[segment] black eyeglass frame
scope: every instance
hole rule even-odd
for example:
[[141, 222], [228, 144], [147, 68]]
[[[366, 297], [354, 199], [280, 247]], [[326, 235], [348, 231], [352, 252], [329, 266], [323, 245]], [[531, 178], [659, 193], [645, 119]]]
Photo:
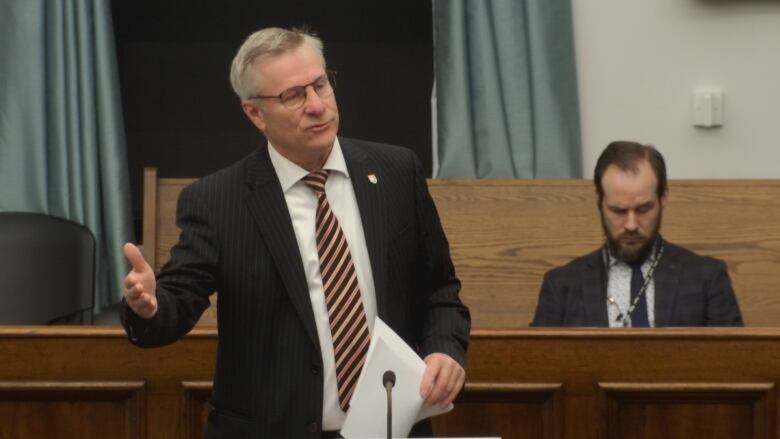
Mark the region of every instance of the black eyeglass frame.
[[[256, 99], [278, 99], [280, 103], [290, 110], [297, 110], [305, 105], [307, 95], [306, 93], [306, 89], [311, 86], [317, 95], [322, 98], [330, 96], [335, 92], [336, 84], [336, 76], [337, 72], [334, 70], [326, 70], [325, 74], [317, 78], [311, 82], [303, 85], [291, 87], [283, 91], [277, 95], [255, 95], [248, 98], [249, 100]], [[300, 104], [293, 106], [292, 107], [286, 104], [282, 96], [293, 91], [297, 92], [300, 91], [303, 98]], [[330, 93], [321, 96], [317, 91], [315, 84], [323, 78], [324, 76], [330, 86]]]

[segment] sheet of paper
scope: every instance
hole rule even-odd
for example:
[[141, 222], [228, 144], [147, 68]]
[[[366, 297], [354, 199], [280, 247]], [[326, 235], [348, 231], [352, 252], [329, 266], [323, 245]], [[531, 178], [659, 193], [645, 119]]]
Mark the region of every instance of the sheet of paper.
[[393, 420], [393, 437], [407, 437], [412, 427], [417, 421], [452, 410], [453, 404], [444, 409], [437, 407], [424, 408], [419, 389], [426, 366], [422, 359], [393, 331], [381, 319], [376, 318], [367, 358], [351, 401], [345, 422], [340, 433], [348, 439], [386, 438], [386, 418], [387, 402], [386, 391], [382, 379], [385, 372], [391, 370], [396, 374], [396, 383], [392, 391]]

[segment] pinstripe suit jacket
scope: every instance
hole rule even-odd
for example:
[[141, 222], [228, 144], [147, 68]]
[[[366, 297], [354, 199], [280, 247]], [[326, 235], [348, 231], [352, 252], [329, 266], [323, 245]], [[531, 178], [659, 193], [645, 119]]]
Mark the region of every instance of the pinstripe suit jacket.
[[[743, 326], [741, 314], [724, 262], [710, 257], [701, 256], [666, 241], [664, 253], [654, 274], [655, 290], [655, 323], [656, 327], [713, 326]], [[608, 327], [607, 307], [607, 281], [601, 249], [592, 253], [574, 260], [565, 266], [551, 270], [545, 275], [534, 319], [530, 326], [589, 326]]]
[[[169, 261], [157, 276], [158, 313], [152, 320], [142, 321], [123, 304], [123, 323], [132, 342], [145, 347], [158, 346], [174, 341], [190, 331], [209, 304], [208, 295], [219, 290], [218, 318], [219, 344], [207, 431], [208, 438], [317, 438], [321, 424], [323, 391], [322, 358], [302, 263], [284, 196], [265, 147], [241, 161], [193, 184], [180, 194], [176, 220], [182, 232]], [[435, 351], [445, 353], [464, 365], [470, 327], [469, 312], [457, 297], [460, 289], [449, 254], [448, 244], [426, 184], [424, 172], [412, 151], [400, 147], [340, 138], [361, 216], [375, 284], [378, 315], [423, 356]], [[378, 182], [371, 185], [366, 175], [375, 173]]]

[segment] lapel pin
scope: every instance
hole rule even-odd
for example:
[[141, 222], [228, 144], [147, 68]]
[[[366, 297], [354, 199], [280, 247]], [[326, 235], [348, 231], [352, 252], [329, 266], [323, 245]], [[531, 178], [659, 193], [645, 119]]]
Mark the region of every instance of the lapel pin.
[[368, 174], [368, 179], [372, 184], [376, 184], [377, 182], [377, 178], [375, 174]]

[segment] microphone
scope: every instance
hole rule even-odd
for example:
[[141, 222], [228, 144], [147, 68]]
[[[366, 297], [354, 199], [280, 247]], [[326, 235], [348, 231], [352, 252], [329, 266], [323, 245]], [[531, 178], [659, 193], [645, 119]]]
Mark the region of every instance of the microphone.
[[387, 370], [383, 375], [382, 379], [384, 387], [389, 390], [393, 388], [395, 384], [396, 378], [395, 374], [392, 370]]
[[384, 372], [382, 378], [383, 386], [385, 387], [387, 396], [387, 439], [392, 439], [392, 389], [394, 386], [396, 381], [396, 377], [394, 371], [388, 370]]

